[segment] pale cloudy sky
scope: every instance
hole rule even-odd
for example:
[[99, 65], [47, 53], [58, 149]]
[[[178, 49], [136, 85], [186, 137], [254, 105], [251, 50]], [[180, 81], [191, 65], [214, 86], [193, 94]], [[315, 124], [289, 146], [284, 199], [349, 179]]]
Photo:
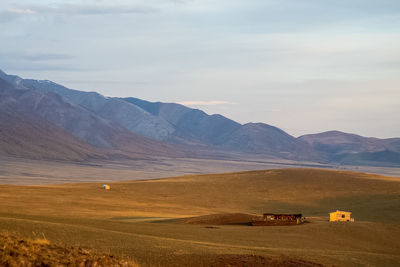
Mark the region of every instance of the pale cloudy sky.
[[400, 137], [400, 0], [218, 0], [118, 0], [114, 1], [88, 0], [63, 1], [37, 0], [2, 0], [0, 7], [0, 70], [26, 78], [49, 79], [75, 89], [99, 92], [107, 96], [132, 96], [152, 101], [178, 102], [213, 113], [219, 113], [240, 122], [263, 122], [277, 126], [295, 136], [335, 129], [375, 137]]

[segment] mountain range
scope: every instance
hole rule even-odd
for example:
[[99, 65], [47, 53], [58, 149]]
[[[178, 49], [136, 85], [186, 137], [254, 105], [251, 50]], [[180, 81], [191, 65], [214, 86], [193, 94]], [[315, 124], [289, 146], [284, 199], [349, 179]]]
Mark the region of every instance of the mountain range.
[[151, 102], [132, 97], [126, 98], [106, 97], [94, 92], [86, 92], [70, 89], [51, 81], [26, 79], [0, 71], [0, 154], [10, 156], [44, 159], [84, 161], [90, 159], [140, 158], [163, 157], [204, 157], [209, 158], [254, 156], [255, 157], [342, 164], [393, 166], [400, 166], [400, 138], [382, 139], [365, 137], [334, 131], [317, 134], [306, 135], [296, 138], [276, 127], [262, 123], [253, 123], [241, 124], [218, 114], [209, 115], [202, 111], [174, 103]]

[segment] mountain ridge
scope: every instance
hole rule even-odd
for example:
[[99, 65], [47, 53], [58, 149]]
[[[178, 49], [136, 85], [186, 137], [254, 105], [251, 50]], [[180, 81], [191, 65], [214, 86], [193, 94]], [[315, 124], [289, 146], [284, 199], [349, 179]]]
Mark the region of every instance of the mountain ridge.
[[16, 108], [19, 104], [26, 113], [30, 113], [72, 136], [95, 150], [109, 151], [116, 151], [123, 156], [130, 154], [146, 156], [205, 156], [210, 157], [232, 153], [262, 157], [327, 163], [332, 162], [343, 164], [363, 164], [373, 162], [379, 164], [400, 165], [400, 138], [381, 139], [377, 138], [369, 138], [337, 131], [330, 131], [321, 133], [305, 135], [296, 138], [277, 127], [263, 123], [251, 123], [241, 124], [219, 114], [210, 115], [199, 109], [194, 109], [175, 103], [152, 102], [132, 97], [124, 98], [106, 97], [96, 92], [85, 92], [68, 88], [48, 80], [23, 79], [15, 75], [8, 75], [0, 70], [0, 100], [13, 99]]
[[[173, 103], [151, 102], [131, 97], [129, 98], [121, 98], [126, 101], [138, 105], [156, 116], [161, 116], [169, 122], [177, 127], [174, 138], [186, 137], [192, 140], [196, 139], [207, 144], [231, 151], [269, 155], [298, 160], [311, 159], [316, 160], [321, 159], [306, 143], [301, 140], [299, 141], [294, 137], [276, 127], [263, 123], [248, 123], [243, 125], [223, 116], [219, 114], [208, 115], [203, 111], [187, 107], [180, 104]], [[303, 156], [304, 152], [308, 155]]]
[[374, 165], [375, 162], [391, 165], [395, 164], [400, 166], [400, 138], [393, 138], [381, 139], [373, 137], [364, 137], [356, 134], [352, 134], [334, 130], [319, 133], [300, 136], [297, 138], [308, 143], [316, 150], [323, 154], [332, 161], [344, 164]]

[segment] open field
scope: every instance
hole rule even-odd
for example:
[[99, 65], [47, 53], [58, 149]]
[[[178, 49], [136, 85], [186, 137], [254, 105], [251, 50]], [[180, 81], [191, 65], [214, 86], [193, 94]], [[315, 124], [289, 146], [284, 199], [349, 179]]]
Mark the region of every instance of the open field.
[[[89, 183], [29, 186], [0, 185], [0, 230], [18, 234], [28, 238], [35, 238], [43, 233], [53, 244], [72, 245], [92, 248], [99, 252], [105, 252], [133, 258], [142, 266], [209, 266], [218, 259], [228, 256], [227, 262], [239, 255], [257, 255], [278, 262], [296, 262], [300, 266], [302, 261], [341, 266], [399, 266], [400, 260], [400, 178], [367, 174], [316, 169], [279, 169], [274, 170], [208, 175], [190, 175], [174, 178], [139, 181], [111, 182], [111, 191], [101, 189], [102, 183]], [[220, 213], [236, 213], [259, 214], [263, 212], [298, 212], [307, 217], [309, 222], [299, 226], [252, 227], [240, 225], [218, 225], [190, 224], [168, 219], [199, 216]], [[352, 210], [356, 223], [328, 223], [328, 212], [337, 209]], [[258, 261], [256, 256], [240, 256], [239, 260], [247, 259]]]

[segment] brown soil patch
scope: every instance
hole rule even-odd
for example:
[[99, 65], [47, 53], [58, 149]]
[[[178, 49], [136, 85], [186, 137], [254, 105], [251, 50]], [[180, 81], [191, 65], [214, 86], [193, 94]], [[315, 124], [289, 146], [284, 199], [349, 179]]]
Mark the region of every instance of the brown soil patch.
[[261, 256], [255, 255], [219, 255], [216, 260], [212, 263], [211, 267], [229, 267], [227, 266], [236, 267], [260, 267], [264, 266], [279, 267], [311, 267], [322, 266], [324, 265], [316, 263], [297, 259], [281, 258], [269, 258]]
[[213, 214], [209, 215], [186, 218], [185, 218], [177, 220], [178, 222], [190, 224], [198, 224], [219, 225], [249, 225], [253, 218], [257, 216], [243, 213], [224, 213], [222, 214]]

